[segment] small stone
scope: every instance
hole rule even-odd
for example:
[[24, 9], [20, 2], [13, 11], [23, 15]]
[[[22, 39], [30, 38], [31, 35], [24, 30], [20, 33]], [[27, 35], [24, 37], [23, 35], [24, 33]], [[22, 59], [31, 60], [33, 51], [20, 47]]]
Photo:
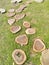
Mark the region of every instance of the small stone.
[[26, 45], [27, 45], [28, 41], [28, 37], [24, 34], [22, 35], [20, 35], [15, 38], [15, 42], [21, 45], [21, 46]]
[[20, 31], [21, 29], [21, 27], [19, 26], [12, 26], [10, 29], [10, 30], [12, 33], [16, 33]]
[[12, 54], [12, 57], [16, 64], [21, 65], [26, 61], [26, 55], [24, 51], [20, 49], [15, 49]]
[[6, 12], [6, 10], [2, 8], [0, 8], [0, 13], [2, 14]]
[[36, 33], [36, 29], [34, 28], [30, 28], [26, 29], [25, 33], [26, 31], [26, 34], [35, 34]]
[[26, 7], [26, 5], [24, 4], [20, 6], [16, 11], [16, 13], [22, 12]]
[[16, 10], [12, 9], [9, 9], [8, 12], [10, 13], [12, 13]]
[[47, 49], [43, 51], [41, 57], [40, 56], [41, 65], [49, 65], [49, 49]]
[[42, 3], [44, 1], [42, 0], [33, 0], [38, 3]]
[[12, 25], [15, 21], [15, 19], [9, 19], [8, 21], [9, 25]]
[[41, 51], [45, 50], [45, 44], [39, 39], [35, 39], [33, 46], [33, 51], [38, 52], [43, 52]]
[[13, 17], [15, 14], [16, 13], [7, 13], [7, 17]]
[[25, 14], [23, 12], [22, 14], [18, 14], [13, 17], [17, 20], [15, 21], [19, 21], [19, 20], [24, 18], [25, 16]]
[[11, 3], [16, 3], [17, 2], [18, 3], [22, 1], [23, 0], [11, 0]]
[[23, 25], [25, 28], [30, 28], [30, 23], [26, 21], [25, 22], [24, 20]]

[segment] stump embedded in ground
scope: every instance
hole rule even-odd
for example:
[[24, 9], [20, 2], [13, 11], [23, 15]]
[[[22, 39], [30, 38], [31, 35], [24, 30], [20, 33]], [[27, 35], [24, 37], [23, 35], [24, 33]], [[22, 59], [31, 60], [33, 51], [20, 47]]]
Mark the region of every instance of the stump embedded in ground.
[[11, 25], [15, 22], [15, 19], [14, 18], [10, 18], [9, 20], [8, 18], [8, 24]]
[[12, 33], [16, 33], [20, 31], [21, 30], [21, 26], [11, 26], [10, 30]]
[[30, 23], [26, 21], [25, 22], [24, 20], [23, 25], [25, 28], [30, 28]]
[[26, 55], [24, 51], [20, 49], [15, 49], [12, 54], [12, 57], [16, 64], [20, 65], [24, 63], [26, 60]]
[[21, 34], [23, 35], [20, 35], [15, 38], [15, 42], [21, 45], [21, 46], [29, 44], [28, 43], [28, 36], [27, 38], [26, 34]]
[[40, 59], [42, 65], [49, 65], [49, 49], [47, 49], [43, 51], [41, 56]]
[[34, 28], [27, 28], [25, 32], [27, 33], [25, 34], [35, 34], [36, 33], [36, 29]]
[[11, 17], [15, 16], [15, 12], [10, 13], [12, 12], [8, 12], [7, 15], [7, 17]]
[[44, 50], [45, 50], [45, 44], [43, 43], [44, 42], [39, 39], [35, 39], [33, 46], [33, 50], [36, 52], [40, 52]]
[[25, 16], [25, 14], [23, 13], [19, 14], [18, 14], [13, 17], [17, 20], [15, 21], [18, 21], [24, 18]]
[[8, 12], [11, 13], [15, 12], [15, 9], [9, 9]]

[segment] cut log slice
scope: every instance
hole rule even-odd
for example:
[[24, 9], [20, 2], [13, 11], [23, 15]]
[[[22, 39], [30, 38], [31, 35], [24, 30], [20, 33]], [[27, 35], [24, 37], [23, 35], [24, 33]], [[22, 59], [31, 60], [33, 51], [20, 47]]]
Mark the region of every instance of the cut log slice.
[[49, 49], [47, 49], [43, 51], [41, 56], [40, 59], [42, 65], [49, 65]]
[[33, 50], [36, 52], [43, 52], [41, 51], [45, 50], [45, 44], [39, 39], [35, 39], [33, 46]]
[[9, 9], [8, 12], [11, 13], [15, 12], [15, 10], [13, 9]]
[[21, 46], [26, 45], [27, 45], [28, 41], [28, 37], [24, 34], [22, 35], [20, 35], [15, 38], [15, 42], [20, 44]]
[[16, 13], [22, 12], [26, 7], [26, 5], [24, 4], [20, 6], [16, 11]]
[[9, 19], [8, 22], [9, 25], [12, 25], [15, 21], [15, 19]]
[[6, 12], [6, 10], [2, 8], [0, 8], [0, 13], [2, 14]]
[[15, 14], [16, 13], [7, 13], [7, 17], [13, 17]]
[[26, 55], [24, 51], [20, 49], [15, 49], [12, 54], [12, 57], [16, 64], [21, 65], [26, 61]]
[[25, 28], [30, 28], [30, 23], [26, 21], [25, 22], [24, 20], [23, 25]]
[[34, 28], [30, 28], [26, 29], [25, 33], [26, 31], [26, 34], [35, 34], [36, 33], [36, 29]]
[[20, 31], [21, 29], [21, 27], [19, 26], [12, 26], [10, 29], [10, 30], [12, 33], [16, 33]]
[[19, 21], [19, 20], [24, 18], [25, 16], [25, 14], [21, 13], [23, 14], [18, 14], [13, 17], [17, 20], [15, 21]]

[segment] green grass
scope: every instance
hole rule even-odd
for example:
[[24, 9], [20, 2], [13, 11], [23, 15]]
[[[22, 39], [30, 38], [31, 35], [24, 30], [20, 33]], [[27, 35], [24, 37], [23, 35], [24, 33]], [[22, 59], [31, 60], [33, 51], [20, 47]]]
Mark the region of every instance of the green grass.
[[[46, 46], [46, 48], [49, 48], [49, 0], [45, 0], [44, 2], [40, 4], [33, 2], [31, 2], [33, 3], [29, 5], [26, 10], [22, 11], [24, 12], [27, 13], [25, 12], [30, 12], [31, 15], [29, 16], [27, 16], [23, 19], [18, 22], [17, 22], [14, 24], [12, 25], [18, 25], [22, 26], [22, 30], [18, 33], [16, 34], [12, 34], [10, 31], [10, 27], [8, 23], [7, 24], [8, 17], [7, 19], [6, 14], [0, 14], [0, 65], [12, 65], [13, 61], [12, 56], [12, 52], [15, 51], [13, 50], [18, 48], [24, 50], [27, 56], [27, 61], [25, 62], [30, 61], [36, 65], [40, 65], [40, 57], [41, 53], [37, 53], [37, 56], [31, 58], [30, 55], [30, 51], [32, 47], [34, 39], [37, 38], [41, 38], [44, 42]], [[32, 35], [27, 35], [29, 39], [28, 45], [26, 46], [21, 47], [21, 46], [16, 43], [15, 43], [14, 39], [15, 41], [15, 37], [21, 34], [24, 34], [25, 33], [25, 29], [22, 25], [24, 20], [29, 21], [31, 24], [31, 27], [35, 27], [37, 30], [36, 34]], [[18, 7], [10, 3], [10, 0], [0, 0], [0, 7], [5, 8], [7, 10], [10, 8], [15, 8], [15, 9]], [[32, 18], [33, 19], [34, 19], [38, 22], [34, 23], [31, 23]], [[26, 0], [23, 0], [24, 3]]]

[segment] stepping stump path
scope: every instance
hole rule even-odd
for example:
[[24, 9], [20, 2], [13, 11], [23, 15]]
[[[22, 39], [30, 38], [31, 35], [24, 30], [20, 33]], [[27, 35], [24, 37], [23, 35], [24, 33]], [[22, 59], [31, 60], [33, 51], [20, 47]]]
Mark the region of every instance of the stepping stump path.
[[21, 45], [21, 46], [29, 44], [28, 43], [28, 36], [27, 38], [26, 34], [22, 34], [24, 35], [20, 35], [15, 38], [15, 42]]
[[22, 14], [18, 14], [13, 17], [17, 20], [15, 21], [19, 21], [19, 20], [24, 18], [25, 16], [25, 14], [23, 12]]
[[12, 20], [11, 17], [8, 21], [8, 24], [11, 25], [15, 22], [15, 21], [14, 17]]
[[49, 65], [49, 49], [47, 49], [43, 51], [41, 56], [40, 59], [42, 65]]
[[24, 51], [20, 49], [15, 49], [12, 54], [12, 57], [16, 64], [21, 65], [26, 61], [26, 55]]
[[[15, 11], [15, 9], [9, 9], [7, 14], [8, 17], [14, 17], [14, 18], [11, 18], [8, 20], [9, 25], [12, 25], [15, 22], [15, 20], [18, 21], [22, 19], [26, 16], [30, 15], [31, 13], [29, 12], [25, 14], [26, 13], [16, 14], [16, 13], [19, 13], [22, 12], [28, 6], [28, 4], [31, 4], [32, 3], [32, 0], [26, 1], [26, 3], [20, 6], [19, 8]], [[45, 50], [45, 44], [40, 39], [37, 39], [34, 41], [34, 44], [33, 44], [33, 51], [35, 51], [35, 52], [40, 52], [43, 51], [42, 54], [41, 58], [40, 59], [42, 65], [49, 65], [49, 49], [48, 50]], [[15, 38], [15, 42], [19, 44], [22, 46], [24, 45], [24, 46], [28, 44], [28, 38], [26, 34], [35, 34], [36, 33], [36, 29], [35, 28], [30, 28], [31, 25], [30, 25], [30, 23], [26, 21], [23, 22], [23, 25], [25, 28], [27, 28], [25, 32], [26, 32], [26, 34], [22, 34], [22, 35], [20, 35]], [[12, 53], [12, 57], [14, 61], [16, 64], [21, 65], [26, 61], [26, 55], [25, 52], [22, 50], [21, 49], [16, 49], [13, 51], [13, 53]], [[19, 32], [21, 30], [21, 26], [11, 26], [10, 30], [12, 33], [16, 33]], [[18, 3], [21, 2], [22, 0], [11, 0], [11, 3], [16, 3], [16, 2]], [[0, 13], [5, 13], [6, 12], [5, 9], [0, 8]], [[43, 2], [43, 0], [34, 0], [36, 2], [40, 3]], [[34, 65], [32, 63], [27, 63], [27, 65]], [[35, 56], [35, 54], [31, 56]], [[15, 12], [17, 12], [15, 13]], [[14, 63], [13, 64], [14, 65]], [[45, 51], [44, 51], [45, 50]]]
[[30, 28], [26, 29], [25, 33], [26, 31], [26, 34], [35, 34], [36, 33], [36, 29], [34, 28]]
[[33, 51], [37, 52], [41, 52], [41, 51], [45, 50], [45, 44], [39, 39], [35, 39], [33, 46]]
[[24, 20], [23, 25], [25, 28], [30, 28], [30, 23], [26, 21], [25, 22]]
[[19, 26], [11, 26], [10, 30], [12, 33], [16, 33], [20, 31], [21, 29], [21, 27]]

